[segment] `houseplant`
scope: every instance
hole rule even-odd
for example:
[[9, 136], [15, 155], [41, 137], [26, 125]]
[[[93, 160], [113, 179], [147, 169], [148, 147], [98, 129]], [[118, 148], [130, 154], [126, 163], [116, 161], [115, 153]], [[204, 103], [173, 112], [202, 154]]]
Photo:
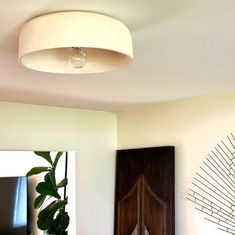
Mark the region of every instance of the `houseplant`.
[[[48, 166], [40, 166], [34, 167], [28, 172], [26, 176], [28, 177], [39, 174], [44, 174], [44, 180], [36, 185], [36, 190], [39, 194], [34, 201], [34, 209], [40, 209], [38, 214], [37, 223], [38, 228], [44, 231], [48, 234], [63, 235], [67, 235], [67, 228], [69, 224], [69, 216], [66, 210], [66, 206], [68, 202], [68, 199], [66, 195], [66, 186], [68, 182], [67, 175], [67, 155], [66, 153], [65, 175], [64, 179], [58, 183], [56, 177], [56, 172], [58, 163], [60, 159], [64, 152], [57, 152], [53, 160], [50, 152], [37, 152], [33, 152], [37, 155], [45, 159], [49, 163]], [[59, 188], [63, 188], [64, 193], [63, 199], [59, 193]]]

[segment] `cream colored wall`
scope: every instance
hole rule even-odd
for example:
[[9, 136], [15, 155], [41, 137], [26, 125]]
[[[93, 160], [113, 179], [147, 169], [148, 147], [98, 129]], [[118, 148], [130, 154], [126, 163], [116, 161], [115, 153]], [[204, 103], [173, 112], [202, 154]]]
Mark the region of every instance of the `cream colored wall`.
[[172, 145], [176, 147], [176, 235], [205, 235], [209, 233], [214, 235], [225, 234], [218, 230], [215, 226], [207, 222], [201, 214], [193, 209], [193, 205], [185, 199], [185, 194], [195, 173], [206, 156], [221, 139], [226, 139], [226, 136], [235, 130], [235, 93], [228, 93], [216, 95], [196, 98], [141, 107], [121, 112], [117, 115], [118, 144], [118, 149], [154, 146]]
[[94, 235], [111, 235], [113, 230], [114, 184], [115, 154], [116, 144], [116, 114], [106, 112], [60, 108], [0, 102], [0, 150], [72, 150], [76, 151], [76, 177], [77, 221], [77, 234]]
[[[76, 150], [77, 210], [77, 234], [94, 235], [113, 235], [113, 202], [116, 140], [116, 115], [112, 113], [95, 111], [49, 107], [0, 102], [0, 150]], [[176, 146], [176, 235], [203, 235], [209, 232], [214, 235], [222, 234], [215, 227], [204, 220], [202, 215], [196, 212], [189, 202], [185, 200], [185, 194], [195, 172], [202, 162], [208, 152], [212, 149], [214, 145], [231, 132], [235, 131], [235, 93], [227, 93], [218, 95], [152, 105], [117, 113], [118, 149], [125, 148], [170, 145]]]

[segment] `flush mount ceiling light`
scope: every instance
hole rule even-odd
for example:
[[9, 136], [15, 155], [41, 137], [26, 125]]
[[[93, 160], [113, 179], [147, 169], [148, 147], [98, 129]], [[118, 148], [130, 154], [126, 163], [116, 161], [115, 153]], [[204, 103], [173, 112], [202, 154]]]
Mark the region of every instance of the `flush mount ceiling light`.
[[78, 11], [80, 12], [63, 12], [53, 13], [37, 17], [27, 22], [23, 27], [20, 34], [19, 45], [19, 61], [25, 66], [31, 69], [46, 72], [71, 74], [94, 73], [105, 72], [115, 70], [128, 64], [132, 61], [133, 56], [131, 35], [127, 27], [119, 21], [111, 17], [95, 13]]

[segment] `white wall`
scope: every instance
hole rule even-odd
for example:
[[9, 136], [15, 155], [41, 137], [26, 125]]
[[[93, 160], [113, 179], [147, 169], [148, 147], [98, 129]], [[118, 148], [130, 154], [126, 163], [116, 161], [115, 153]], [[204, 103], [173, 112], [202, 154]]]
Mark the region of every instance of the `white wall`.
[[172, 102], [168, 102], [154, 105], [145, 106], [117, 113], [118, 149], [154, 146], [172, 145], [176, 147], [176, 235], [204, 235], [211, 234], [215, 235], [226, 234], [218, 230], [216, 226], [207, 222], [202, 214], [193, 209], [194, 206], [185, 199], [185, 194], [196, 172], [199, 168], [206, 156], [221, 139], [226, 139], [226, 135], [235, 131], [235, 93], [222, 94]]
[[[94, 235], [113, 235], [114, 182], [116, 138], [116, 115], [112, 113], [95, 111], [60, 108], [0, 102], [0, 150], [76, 150], [76, 166], [77, 229], [77, 234]], [[204, 220], [204, 216], [194, 210], [192, 204], [185, 200], [185, 194], [195, 172], [199, 167], [208, 152], [224, 137], [235, 130], [235, 93], [224, 94], [146, 106], [117, 113], [118, 149], [140, 147], [170, 145], [176, 146], [176, 235], [202, 235], [210, 233], [214, 235], [224, 234], [215, 227]]]
[[[77, 234], [94, 235], [109, 235], [113, 233], [114, 183], [115, 155], [116, 143], [116, 115], [112, 113], [106, 112], [84, 110], [60, 108], [31, 105], [18, 104], [5, 102], [0, 102], [0, 150], [72, 150], [76, 151], [76, 173], [77, 225]], [[33, 161], [33, 159], [28, 160]]]

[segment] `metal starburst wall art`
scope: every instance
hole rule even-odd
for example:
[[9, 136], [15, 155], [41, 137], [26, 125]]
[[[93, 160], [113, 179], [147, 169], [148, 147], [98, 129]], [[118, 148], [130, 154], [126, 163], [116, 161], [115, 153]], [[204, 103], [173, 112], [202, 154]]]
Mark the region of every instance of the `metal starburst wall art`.
[[235, 139], [234, 134], [231, 133], [226, 139], [218, 143], [205, 159], [202, 165], [198, 171], [195, 175], [193, 179], [190, 187], [187, 194], [187, 199], [191, 201], [195, 206], [195, 208], [205, 215], [205, 219], [217, 225], [219, 229], [223, 231], [227, 234], [231, 234], [235, 235]]

